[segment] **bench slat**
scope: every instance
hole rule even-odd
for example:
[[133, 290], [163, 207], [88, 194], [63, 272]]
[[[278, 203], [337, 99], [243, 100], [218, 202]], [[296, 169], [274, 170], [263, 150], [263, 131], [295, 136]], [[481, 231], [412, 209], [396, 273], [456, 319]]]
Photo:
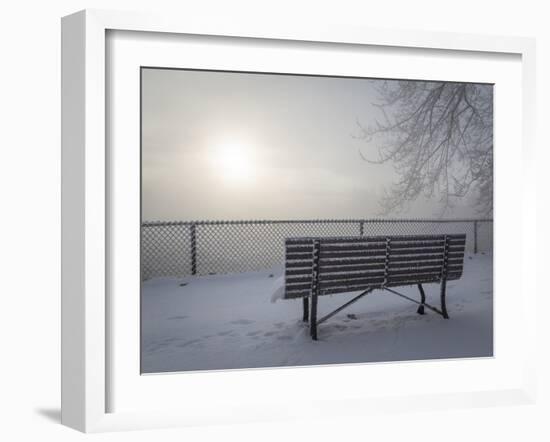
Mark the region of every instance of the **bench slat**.
[[312, 253], [287, 253], [286, 255], [286, 259], [289, 260], [307, 260], [312, 258]]
[[[434, 255], [435, 254], [429, 255], [425, 254], [409, 255], [396, 254], [390, 253], [390, 262], [413, 261], [438, 260], [443, 260], [443, 253], [438, 254]], [[464, 253], [462, 252], [453, 252], [448, 252], [448, 259], [463, 259]]]
[[330, 264], [320, 266], [319, 268], [320, 272], [328, 274], [330, 273], [343, 272], [350, 271], [348, 272], [360, 271], [379, 270], [385, 268], [385, 264], [383, 260], [379, 260], [379, 263], [374, 263], [359, 265], [328, 265]]
[[[346, 259], [324, 259], [319, 266], [334, 265], [348, 265], [359, 264], [376, 263], [385, 262], [385, 257], [383, 258], [376, 258], [364, 259], [360, 258], [354, 259], [350, 258]], [[389, 264], [401, 262], [409, 262], [411, 261], [416, 262], [433, 260], [437, 260], [441, 261], [444, 254], [432, 255], [412, 256], [405, 255], [401, 256], [392, 256]], [[449, 254], [449, 259], [462, 259], [463, 254], [459, 253]]]
[[384, 271], [377, 271], [375, 272], [348, 273], [338, 274], [332, 274], [326, 275], [324, 274], [320, 275], [319, 279], [321, 283], [325, 282], [336, 281], [345, 281], [347, 284], [347, 281], [351, 281], [359, 279], [382, 278], [384, 277]]
[[[386, 250], [386, 244], [384, 243], [377, 244], [359, 243], [353, 244], [331, 244], [325, 245], [323, 243], [322, 250], [326, 252], [364, 251], [379, 250]], [[443, 247], [445, 243], [442, 239], [437, 241], [423, 241], [391, 242], [390, 250], [424, 248]], [[305, 248], [293, 247], [287, 247], [287, 251], [292, 253], [297, 252], [306, 252]], [[454, 242], [450, 242], [450, 248], [464, 246], [466, 242], [463, 240]]]
[[337, 258], [336, 259], [340, 258], [363, 257], [376, 257], [385, 256], [385, 250], [375, 251], [366, 251], [356, 252], [352, 251], [348, 252], [326, 252], [321, 249], [320, 255], [321, 263], [323, 259]]
[[[320, 255], [321, 258], [332, 258], [368, 256], [385, 256], [386, 248], [385, 246], [377, 249], [370, 247], [356, 247], [337, 250], [329, 249], [322, 247]], [[439, 247], [425, 248], [419, 248], [415, 245], [410, 247], [397, 248], [392, 245], [390, 248], [390, 255], [405, 255], [416, 254], [420, 255], [426, 253], [443, 253], [443, 244]], [[464, 246], [449, 246], [449, 252], [453, 253], [460, 252], [464, 252]], [[289, 253], [289, 258], [292, 258], [296, 255]]]
[[[347, 272], [366, 272], [376, 270], [381, 270], [385, 268], [384, 260], [378, 260], [360, 265], [323, 265], [318, 268], [324, 274], [329, 274]], [[423, 267], [432, 267], [437, 266], [441, 269], [441, 260], [428, 260], [426, 261], [416, 261], [394, 262], [390, 261], [389, 266], [390, 271], [397, 269], [417, 269]], [[285, 276], [311, 275], [311, 267], [303, 267], [298, 269], [286, 270]], [[456, 259], [448, 260], [449, 268], [462, 268], [462, 260]]]
[[[440, 282], [439, 276], [435, 277], [426, 276], [421, 278], [403, 277], [397, 277], [389, 279], [387, 286], [408, 285], [412, 285], [420, 283], [435, 282]], [[448, 273], [446, 279], [449, 280], [459, 279], [463, 272], [454, 272], [452, 273]]]
[[329, 245], [322, 244], [322, 251], [327, 252], [336, 252], [359, 251], [365, 251], [386, 250], [386, 243], [377, 243], [373, 244], [365, 243], [357, 243], [355, 244], [333, 244], [335, 245], [327, 244]]
[[[431, 248], [443, 248], [445, 244], [444, 241], [436, 241], [434, 242], [416, 242], [398, 243], [394, 242], [390, 243], [390, 250], [414, 249]], [[461, 241], [456, 243], [449, 242], [449, 249], [464, 249], [465, 245], [465, 241]]]
[[[369, 288], [381, 288], [383, 284], [383, 278], [378, 278], [377, 281], [373, 279], [368, 283], [359, 283], [352, 285], [335, 285], [329, 288], [322, 288], [322, 294], [325, 295], [339, 293], [344, 293], [365, 290]], [[440, 283], [440, 277], [428, 276], [424, 277], [411, 279], [412, 278], [398, 278], [391, 280], [386, 283], [386, 286], [391, 287], [403, 285], [415, 285], [421, 283]], [[447, 275], [447, 280], [452, 280], [457, 279], [462, 275], [460, 274], [455, 273]], [[304, 292], [307, 296], [310, 292]]]
[[[349, 274], [354, 276], [361, 275], [379, 274], [375, 271], [385, 270], [385, 264], [377, 264], [369, 266], [339, 266], [327, 267], [320, 269], [321, 274], [320, 279], [347, 279], [341, 276]], [[400, 275], [433, 272], [439, 273], [441, 270], [441, 262], [435, 261], [429, 261], [424, 263], [418, 263], [390, 264], [389, 269], [389, 275]], [[288, 283], [295, 282], [297, 277], [308, 277], [311, 282], [311, 268], [305, 268], [297, 270], [286, 270], [285, 276]], [[451, 260], [448, 265], [448, 272], [462, 271], [462, 263], [457, 260]]]
[[294, 276], [307, 275], [311, 275], [312, 271], [311, 267], [307, 267], [305, 268], [301, 268], [289, 270], [288, 268], [285, 272], [285, 277]]
[[[380, 257], [376, 258], [360, 258], [352, 259], [354, 258], [340, 259], [327, 259], [323, 260], [320, 264], [320, 268], [327, 266], [333, 266], [356, 265], [364, 265], [381, 263], [385, 263], [385, 257]], [[394, 257], [392, 261], [396, 263], [399, 262], [420, 261], [418, 257], [402, 256]], [[421, 261], [436, 260], [441, 260], [443, 256], [437, 255], [427, 255], [421, 259]]]
[[[410, 255], [421, 256], [430, 253], [440, 254], [443, 255], [443, 248], [426, 249], [402, 249], [394, 250], [393, 247], [390, 251], [390, 259], [395, 256], [406, 255]], [[464, 246], [458, 246], [456, 247], [449, 247], [448, 252], [450, 254], [456, 254], [458, 253], [462, 255], [464, 254]]]
[[292, 253], [313, 253], [313, 247], [311, 244], [310, 246], [306, 245], [299, 245], [295, 246], [293, 245], [291, 246], [287, 246], [286, 248], [286, 252], [287, 254]]
[[311, 284], [312, 280], [312, 278], [311, 274], [307, 276], [302, 275], [286, 277], [286, 284], [288, 285], [298, 283], [307, 283]]
[[[379, 263], [381, 264], [365, 265], [328, 265], [320, 267], [320, 271], [326, 274], [344, 272], [353, 272], [385, 269], [385, 263]], [[410, 268], [410, 269], [422, 267], [439, 266], [441, 267], [441, 263], [440, 259], [435, 261], [410, 262], [398, 263], [394, 263], [390, 262], [388, 267], [390, 269]], [[449, 265], [456, 265], [463, 266], [460, 260], [449, 260]], [[305, 268], [303, 273], [308, 271]]]
[[[378, 278], [377, 284], [372, 281], [367, 284], [362, 283], [351, 285], [341, 285], [323, 289], [321, 294], [326, 295], [338, 293], [344, 293], [365, 290], [372, 287], [381, 288], [383, 283], [383, 278]], [[440, 277], [427, 276], [429, 277], [416, 278], [412, 279], [402, 277], [391, 280], [387, 282], [386, 286], [391, 287], [407, 285], [415, 285], [421, 283], [440, 283]], [[311, 295], [310, 294], [311, 286], [306, 284], [304, 285], [299, 285], [288, 287], [285, 292], [285, 298], [299, 298]], [[461, 273], [449, 273], [447, 276], [447, 280], [454, 280], [460, 278]]]
[[[369, 243], [376, 242], [385, 242], [387, 237], [392, 241], [399, 241], [428, 240], [444, 240], [445, 236], [451, 241], [456, 239], [463, 240], [466, 238], [466, 234], [437, 234], [435, 235], [399, 235], [377, 236], [369, 236], [359, 237], [355, 236], [345, 237], [325, 237], [321, 238], [323, 244], [340, 243], [369, 242]], [[307, 238], [287, 238], [286, 241], [287, 245], [294, 244], [305, 244], [312, 243], [313, 240], [319, 238], [309, 237]]]
[[367, 265], [372, 264], [385, 263], [385, 256], [381, 257], [377, 255], [379, 257], [369, 258], [360, 258], [334, 259], [326, 258], [320, 262], [320, 268], [327, 266], [355, 265]]
[[[432, 273], [437, 275], [441, 274], [442, 270], [442, 265], [430, 267], [413, 268], [397, 269], [393, 269], [388, 272], [388, 277], [390, 280], [393, 276], [400, 275], [411, 275]], [[448, 273], [455, 270], [459, 271], [460, 269], [453, 266], [448, 266]]]
[[300, 298], [305, 297], [310, 295], [310, 290], [286, 290], [285, 294], [285, 298], [289, 299], [296, 298]]
[[289, 261], [287, 260], [286, 264], [286, 268], [297, 268], [308, 267], [311, 271], [312, 266], [312, 262], [311, 259], [309, 260], [303, 260]]
[[[321, 249], [320, 256], [321, 260], [324, 258], [346, 258], [353, 257], [376, 256], [385, 256], [385, 249], [380, 251], [360, 251], [338, 252], [328, 252]], [[442, 248], [427, 248], [423, 249], [411, 249], [395, 250], [391, 249], [390, 253], [390, 257], [397, 255], [415, 255], [436, 254], [440, 254], [441, 258], [443, 256], [443, 252]]]
[[[326, 251], [321, 247], [320, 257], [322, 261], [324, 259], [337, 258], [368, 257], [385, 256], [385, 248], [378, 251], [370, 251], [366, 250], [362, 251], [350, 251], [340, 252]], [[437, 254], [439, 259], [443, 257], [443, 248], [425, 248], [403, 249], [394, 249], [393, 246], [390, 250], [390, 257], [398, 255], [416, 255], [420, 257], [427, 254]], [[454, 254], [459, 253], [463, 254], [464, 250], [464, 246], [451, 246], [449, 249], [449, 254]], [[287, 254], [288, 259], [296, 259], [300, 258], [304, 259], [306, 255], [304, 254]]]
[[[361, 278], [354, 278], [350, 277], [340, 280], [320, 280], [320, 286], [321, 290], [337, 286], [346, 287], [349, 285], [356, 285], [363, 284], [367, 286], [379, 284], [384, 282], [384, 273], [382, 272], [378, 274], [374, 274]], [[425, 272], [427, 273], [404, 274], [388, 276], [387, 283], [390, 284], [394, 282], [405, 281], [420, 281], [425, 279], [436, 280], [440, 280], [440, 272]]]
[[301, 237], [298, 237], [294, 238], [287, 238], [285, 239], [285, 243], [287, 246], [292, 245], [296, 245], [313, 244], [313, 238]]
[[320, 286], [322, 292], [326, 294], [326, 290], [334, 288], [339, 287], [341, 291], [351, 291], [355, 290], [355, 287], [362, 287], [366, 288], [373, 287], [380, 287], [384, 282], [384, 277], [376, 277], [374, 278], [370, 278], [358, 279], [351, 281], [331, 281], [323, 283]]
[[[398, 268], [413, 268], [429, 266], [436, 265], [441, 265], [442, 264], [441, 260], [406, 261], [394, 261], [390, 260], [389, 265], [389, 269]], [[455, 265], [462, 266], [463, 264], [463, 259], [448, 259], [448, 265], [451, 266]]]
[[[343, 280], [348, 280], [360, 278], [380, 277], [384, 277], [385, 273], [384, 271], [361, 271], [359, 272], [331, 273], [331, 274], [322, 273], [320, 276], [320, 281]], [[442, 269], [441, 265], [433, 267], [412, 268], [393, 270], [388, 273], [388, 280], [395, 276], [409, 275], [428, 274], [440, 275]], [[449, 266], [448, 271], [449, 273], [462, 271], [461, 266]]]
[[311, 290], [311, 284], [301, 283], [303, 284], [296, 284], [288, 285], [287, 283], [287, 291], [292, 290]]
[[362, 291], [372, 287], [373, 286], [365, 286], [361, 285], [359, 286], [353, 287], [343, 290], [340, 288], [333, 288], [324, 290], [322, 294], [327, 295], [339, 293], [345, 293], [349, 292]]

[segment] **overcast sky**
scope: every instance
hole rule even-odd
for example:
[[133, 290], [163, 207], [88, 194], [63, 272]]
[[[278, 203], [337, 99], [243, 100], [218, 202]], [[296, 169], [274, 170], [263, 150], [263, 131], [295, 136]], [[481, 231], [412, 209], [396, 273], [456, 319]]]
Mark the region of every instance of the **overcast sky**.
[[[371, 156], [375, 155], [377, 148], [354, 136], [359, 135], [357, 121], [367, 126], [377, 113], [371, 103], [377, 101], [372, 80], [340, 78], [152, 69], [144, 69], [142, 73], [142, 211], [144, 220], [265, 219], [358, 218], [376, 217], [379, 211], [378, 200], [384, 187], [397, 178], [390, 164], [376, 165], [365, 162], [359, 155], [359, 150]], [[436, 205], [429, 201], [419, 201], [407, 212], [397, 216], [432, 217], [437, 213]], [[466, 203], [447, 213], [445, 217], [467, 217], [475, 215], [475, 210]]]

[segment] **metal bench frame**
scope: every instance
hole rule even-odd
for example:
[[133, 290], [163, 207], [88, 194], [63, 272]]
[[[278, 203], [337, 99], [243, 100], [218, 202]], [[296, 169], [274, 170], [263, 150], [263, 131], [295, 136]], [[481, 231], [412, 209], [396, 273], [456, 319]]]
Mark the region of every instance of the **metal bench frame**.
[[[319, 264], [320, 260], [322, 238], [312, 238], [313, 245], [312, 268], [312, 281], [310, 295], [303, 297], [303, 321], [309, 323], [311, 339], [317, 340], [317, 329], [319, 325], [368, 294], [377, 289], [383, 290], [401, 297], [419, 305], [417, 313], [422, 315], [425, 314], [425, 307], [449, 320], [449, 317], [446, 306], [446, 288], [448, 269], [449, 251], [450, 243], [448, 235], [443, 235], [444, 243], [442, 265], [439, 280], [431, 281], [429, 283], [440, 283], [440, 309], [426, 303], [426, 297], [423, 286], [420, 282], [416, 284], [420, 293], [420, 301], [402, 294], [391, 288], [386, 286], [386, 281], [388, 281], [388, 265], [390, 253], [390, 237], [386, 237], [386, 258], [384, 275], [384, 282], [381, 284], [370, 286], [352, 299], [324, 316], [318, 319], [317, 314], [318, 297], [321, 295], [320, 290], [320, 268]], [[342, 292], [348, 292], [352, 290], [343, 290]], [[402, 285], [414, 285], [411, 283]], [[414, 236], [408, 236], [411, 238], [415, 238]], [[416, 238], [422, 238], [421, 235]], [[365, 237], [358, 237], [358, 239]]]

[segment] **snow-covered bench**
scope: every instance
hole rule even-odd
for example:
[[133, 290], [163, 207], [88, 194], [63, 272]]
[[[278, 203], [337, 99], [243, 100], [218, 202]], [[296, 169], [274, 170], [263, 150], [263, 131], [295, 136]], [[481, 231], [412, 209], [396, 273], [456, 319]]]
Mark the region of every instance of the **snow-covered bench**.
[[[303, 298], [303, 320], [310, 323], [310, 332], [312, 339], [317, 339], [317, 326], [373, 290], [382, 289], [407, 299], [419, 305], [417, 312], [423, 315], [425, 307], [449, 319], [445, 303], [446, 281], [460, 278], [462, 274], [466, 234], [450, 234], [444, 235], [329, 237], [311, 237], [287, 238], [285, 244], [286, 253], [285, 266], [285, 299]], [[360, 294], [330, 313], [319, 319], [317, 317], [318, 295], [361, 291]], [[440, 283], [441, 310], [426, 303], [424, 290], [422, 284]], [[397, 292], [392, 288], [417, 284], [421, 297], [420, 302]]]

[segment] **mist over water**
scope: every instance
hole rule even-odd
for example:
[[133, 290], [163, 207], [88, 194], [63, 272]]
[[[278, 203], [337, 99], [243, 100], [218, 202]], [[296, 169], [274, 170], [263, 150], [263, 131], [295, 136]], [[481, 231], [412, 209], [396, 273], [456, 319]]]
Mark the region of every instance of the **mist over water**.
[[[379, 201], [386, 187], [398, 178], [391, 164], [373, 164], [362, 159], [361, 154], [377, 159], [377, 146], [360, 137], [359, 125], [371, 124], [382, 115], [372, 103], [378, 99], [374, 87], [378, 80], [345, 78], [149, 69], [142, 71], [142, 214], [144, 220], [342, 219], [353, 218], [373, 218], [379, 215]], [[394, 216], [430, 218], [440, 216], [437, 199], [429, 197], [417, 200], [407, 211]], [[470, 199], [444, 214], [446, 218], [477, 217]]]

